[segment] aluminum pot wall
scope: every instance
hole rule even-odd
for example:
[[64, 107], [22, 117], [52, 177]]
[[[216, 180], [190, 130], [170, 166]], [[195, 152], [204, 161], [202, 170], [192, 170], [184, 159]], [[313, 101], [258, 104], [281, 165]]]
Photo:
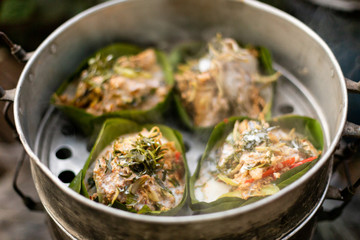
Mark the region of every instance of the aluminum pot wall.
[[[18, 84], [15, 100], [15, 122], [22, 142], [31, 159], [32, 172], [35, 184], [41, 200], [50, 217], [62, 228], [74, 237], [81, 239], [230, 239], [266, 239], [280, 238], [292, 230], [311, 214], [321, 203], [327, 188], [331, 173], [331, 155], [340, 137], [345, 122], [347, 105], [347, 95], [343, 76], [335, 58], [327, 46], [315, 33], [298, 21], [283, 12], [256, 1], [210, 0], [135, 0], [109, 2], [95, 7], [78, 15], [61, 26], [46, 39], [36, 51], [25, 67]], [[155, 45], [165, 48], [183, 40], [192, 39], [207, 39], [218, 32], [233, 37], [247, 43], [266, 46], [271, 50], [275, 61], [301, 80], [301, 84], [311, 97], [311, 102], [317, 106], [319, 119], [323, 126], [325, 134], [325, 148], [322, 158], [310, 171], [295, 183], [278, 193], [248, 206], [223, 212], [203, 215], [176, 217], [162, 217], [138, 215], [112, 209], [90, 201], [67, 188], [33, 152], [38, 127], [43, 115], [49, 106], [50, 96], [83, 59], [99, 48], [116, 41], [129, 41], [133, 43]]]

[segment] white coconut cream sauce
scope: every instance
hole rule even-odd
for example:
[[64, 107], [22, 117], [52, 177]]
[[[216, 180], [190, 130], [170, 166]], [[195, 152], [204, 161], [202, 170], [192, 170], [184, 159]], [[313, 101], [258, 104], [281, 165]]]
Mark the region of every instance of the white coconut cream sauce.
[[[204, 164], [207, 165], [202, 167], [200, 173], [200, 178], [196, 181], [195, 188], [195, 197], [200, 201], [208, 202], [212, 202], [219, 198], [222, 195], [230, 191], [231, 190], [231, 186], [225, 184], [225, 183], [217, 181], [215, 177], [210, 173], [213, 172], [209, 169], [212, 167], [210, 165], [209, 167], [207, 163]], [[215, 166], [213, 165], [212, 165], [213, 168]]]

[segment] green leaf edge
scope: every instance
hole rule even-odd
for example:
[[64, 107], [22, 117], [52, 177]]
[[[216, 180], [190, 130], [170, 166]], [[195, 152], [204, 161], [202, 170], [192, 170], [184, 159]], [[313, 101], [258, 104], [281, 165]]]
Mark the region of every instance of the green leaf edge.
[[162, 51], [155, 50], [158, 62], [162, 68], [165, 76], [165, 80], [170, 89], [163, 102], [161, 102], [151, 109], [147, 110], [127, 110], [117, 111], [96, 116], [88, 113], [83, 109], [75, 107], [56, 103], [56, 99], [67, 87], [78, 75], [81, 71], [87, 67], [88, 58], [89, 59], [99, 53], [106, 55], [107, 54], [112, 54], [116, 57], [128, 55], [134, 55], [145, 49], [143, 49], [134, 45], [123, 43], [116, 43], [99, 50], [86, 59], [81, 62], [74, 74], [73, 74], [65, 81], [61, 85], [52, 96], [50, 102], [63, 112], [85, 135], [90, 135], [101, 127], [102, 123], [109, 118], [123, 118], [135, 121], [139, 123], [154, 122], [162, 122], [162, 116], [169, 107], [171, 102], [174, 83], [172, 71], [172, 67], [166, 55]]
[[[69, 187], [75, 191], [88, 198], [90, 197], [86, 189], [84, 181], [87, 170], [91, 164], [102, 151], [107, 146], [116, 138], [122, 135], [141, 131], [144, 127], [149, 130], [154, 126], [158, 126], [160, 129], [164, 137], [170, 141], [174, 141], [176, 149], [182, 153], [185, 171], [185, 185], [183, 197], [179, 204], [175, 207], [167, 211], [142, 211], [141, 214], [157, 215], [170, 216], [174, 215], [182, 209], [188, 198], [189, 190], [189, 171], [185, 153], [185, 149], [182, 136], [178, 131], [164, 125], [158, 124], [143, 124], [141, 125], [131, 120], [118, 118], [112, 118], [106, 120], [103, 125], [88, 158], [85, 163], [84, 166], [70, 184]], [[125, 205], [118, 202], [113, 206], [123, 210], [125, 209], [130, 212], [134, 212], [126, 209]]]
[[[264, 198], [267, 197], [252, 197], [246, 200], [243, 199], [226, 197], [208, 203], [198, 201], [195, 196], [195, 184], [200, 172], [201, 166], [209, 155], [212, 149], [220, 145], [233, 128], [234, 125], [237, 120], [241, 121], [245, 119], [251, 119], [246, 117], [232, 117], [227, 123], [223, 122], [219, 123], [214, 129], [210, 137], [203, 155], [197, 166], [197, 167], [193, 175], [191, 176], [189, 185], [190, 189], [190, 206], [193, 211], [200, 213], [209, 213], [222, 211], [244, 206]], [[302, 128], [296, 128], [296, 132], [303, 134], [308, 138], [317, 149], [322, 151], [324, 145], [322, 128], [320, 123], [315, 119], [306, 116], [290, 115], [285, 115], [274, 119], [269, 123], [273, 125], [277, 124], [284, 128], [292, 129], [295, 124], [302, 124]], [[319, 158], [311, 162], [303, 164], [288, 171], [280, 176], [281, 177], [273, 182], [281, 189], [282, 189], [294, 182], [302, 176], [319, 160], [320, 156]]]

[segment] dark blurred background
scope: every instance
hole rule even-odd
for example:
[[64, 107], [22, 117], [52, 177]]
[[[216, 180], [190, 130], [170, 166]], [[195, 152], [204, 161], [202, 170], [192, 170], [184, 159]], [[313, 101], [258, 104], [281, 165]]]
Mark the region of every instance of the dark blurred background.
[[[264, 2], [274, 6], [286, 12], [302, 21], [322, 37], [334, 53], [346, 77], [358, 82], [360, 78], [360, 10], [360, 1], [352, 0], [315, 0], [311, 1], [301, 0], [264, 0]], [[105, 1], [97, 0], [0, 0], [0, 30], [6, 33], [13, 42], [20, 45], [27, 51], [34, 51], [47, 36], [68, 19], [88, 8]], [[22, 147], [15, 139], [13, 132], [6, 124], [4, 117], [0, 116], [0, 193], [0, 239], [4, 240], [11, 239], [49, 239], [50, 235], [46, 223], [46, 218], [43, 213], [30, 212], [15, 193], [11, 186], [17, 160], [21, 157]], [[355, 197], [339, 218], [333, 221], [326, 221], [319, 223], [314, 236], [315, 240], [330, 239], [360, 239], [360, 203], [359, 190]], [[9, 51], [0, 40], [0, 85], [6, 89], [11, 89], [15, 86], [24, 64], [17, 63], [10, 55]], [[28, 160], [20, 172], [19, 184], [25, 193], [37, 200], [37, 194], [32, 182]], [[349, 107], [348, 120], [360, 124], [360, 96], [349, 94]], [[360, 170], [359, 157], [354, 155], [351, 167], [353, 178], [360, 177]], [[335, 173], [333, 184], [344, 187], [343, 182], [337, 179], [342, 173]], [[4, 103], [0, 102], [0, 109], [3, 109]], [[312, 3], [325, 3], [325, 6]], [[332, 206], [331, 202], [324, 205]]]
[[97, 0], [2, 0], [0, 7], [0, 29], [8, 34], [13, 41], [23, 46], [26, 50], [31, 51], [35, 50], [38, 45], [53, 31], [60, 25], [70, 18], [82, 11], [90, 7], [105, 1]]
[[[105, 1], [97, 0], [0, 0], [0, 31], [5, 32], [13, 42], [22, 46], [27, 51], [34, 51], [48, 35], [64, 22], [82, 11], [88, 8]], [[1, 86], [5, 89], [10, 89], [16, 86], [17, 80], [22, 70], [23, 64], [16, 64], [16, 61], [9, 56], [9, 51], [5, 46], [2, 40], [0, 43], [0, 80]], [[10, 142], [13, 141], [12, 135], [5, 126], [4, 120], [0, 117], [0, 126], [4, 126], [0, 128], [0, 141]], [[3, 109], [4, 103], [0, 103], [0, 109]]]

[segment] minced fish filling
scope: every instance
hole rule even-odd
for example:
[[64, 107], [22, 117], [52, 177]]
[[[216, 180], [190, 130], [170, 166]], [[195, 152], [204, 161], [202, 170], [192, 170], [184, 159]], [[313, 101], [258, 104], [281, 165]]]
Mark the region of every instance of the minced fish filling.
[[257, 57], [259, 53], [254, 49], [245, 49], [240, 47], [234, 39], [228, 38], [223, 38], [219, 35], [208, 43], [208, 53], [199, 59], [190, 60], [183, 64], [178, 66], [178, 72], [175, 76], [177, 87], [180, 94], [181, 101], [187, 112], [193, 120], [195, 126], [205, 127], [214, 125], [226, 118], [235, 115], [241, 115], [256, 118], [265, 108], [267, 99], [262, 96], [261, 92], [265, 86], [277, 79], [278, 73], [268, 77], [264, 77], [259, 74]]
[[163, 137], [158, 127], [154, 127], [149, 131], [144, 129], [139, 133], [131, 134], [122, 136], [117, 139], [107, 148], [101, 153], [94, 163], [92, 177], [95, 183], [96, 191], [90, 198], [107, 205], [113, 205], [116, 201], [124, 205], [130, 210], [140, 211], [144, 206], [152, 211], [164, 211], [172, 209], [180, 203], [183, 197], [185, 182], [184, 178], [185, 170], [182, 155], [175, 147], [174, 142], [168, 141]]
[[122, 56], [115, 59], [111, 54], [104, 56], [98, 54], [93, 58], [88, 61], [88, 67], [82, 71], [79, 78], [71, 84], [63, 94], [59, 96], [57, 100], [58, 104], [69, 105], [84, 109], [89, 113], [96, 115], [117, 111], [134, 109], [143, 110], [151, 109], [164, 100], [169, 91], [170, 87], [166, 84], [163, 72], [157, 61], [157, 58], [154, 49], [148, 49], [136, 55], [132, 56]]
[[199, 200], [210, 202], [224, 196], [235, 197], [246, 199], [253, 196], [259, 196], [270, 195], [279, 191], [279, 188], [272, 183], [275, 179], [280, 178], [281, 174], [304, 163], [309, 162], [315, 159], [319, 156], [320, 152], [312, 145], [310, 141], [296, 133], [294, 129], [287, 131], [275, 126], [270, 126], [265, 122], [250, 120], [244, 120], [241, 122], [236, 122], [233, 130], [227, 137], [222, 146], [215, 151], [214, 155], [216, 160], [209, 162], [202, 167], [199, 178], [196, 183], [196, 196]]

